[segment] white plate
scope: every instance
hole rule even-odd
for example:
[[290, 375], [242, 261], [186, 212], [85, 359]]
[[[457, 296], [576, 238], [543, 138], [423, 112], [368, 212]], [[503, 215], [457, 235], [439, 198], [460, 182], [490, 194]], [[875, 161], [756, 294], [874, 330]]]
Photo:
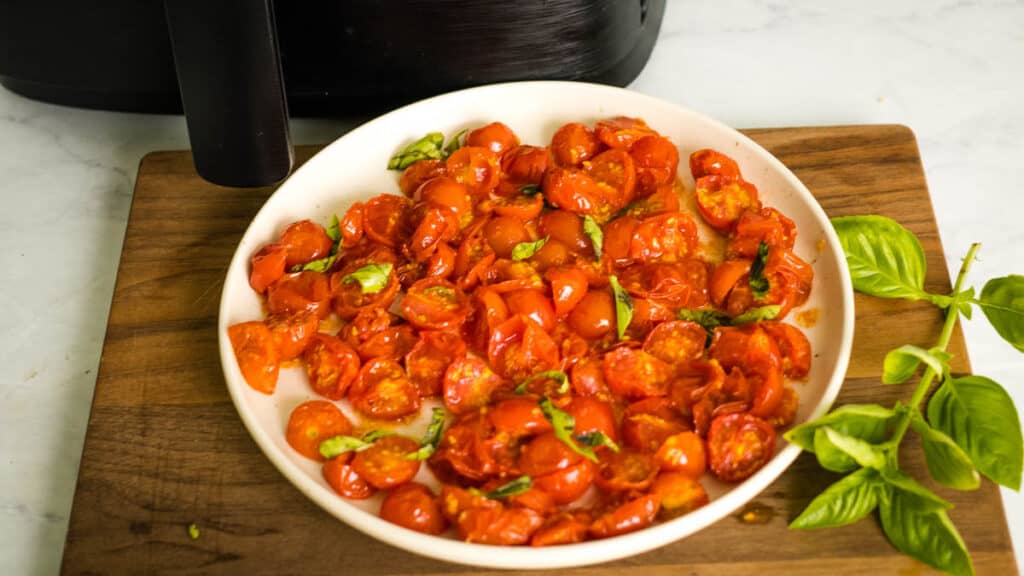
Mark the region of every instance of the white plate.
[[359, 502], [342, 499], [322, 480], [320, 465], [297, 454], [286, 443], [284, 432], [291, 409], [314, 396], [300, 368], [283, 369], [274, 396], [262, 395], [246, 385], [237, 366], [227, 334], [230, 324], [262, 318], [261, 301], [248, 285], [249, 258], [260, 246], [274, 240], [288, 223], [308, 217], [325, 224], [333, 213], [342, 214], [350, 204], [386, 191], [397, 193], [397, 173], [385, 169], [388, 159], [404, 144], [434, 130], [449, 134], [497, 120], [507, 123], [526, 144], [547, 144], [557, 127], [572, 120], [588, 123], [615, 115], [639, 116], [677, 145], [682, 159], [680, 173], [692, 191], [685, 158], [699, 148], [714, 148], [736, 158], [745, 177], [758, 187], [764, 204], [778, 208], [798, 225], [797, 254], [814, 264], [815, 276], [811, 298], [803, 308], [819, 310], [818, 323], [806, 331], [814, 353], [809, 382], [797, 385], [800, 401], [797, 423], [819, 417], [831, 406], [842, 384], [851, 350], [854, 314], [852, 286], [838, 241], [825, 214], [808, 190], [784, 165], [750, 139], [732, 129], [683, 107], [619, 88], [571, 82], [528, 82], [485, 86], [431, 98], [388, 113], [349, 132], [313, 157], [280, 186], [253, 220], [240, 243], [227, 272], [219, 314], [219, 351], [229, 391], [243, 422], [265, 455], [301, 492], [337, 518], [378, 539], [411, 552], [451, 562], [498, 568], [554, 568], [592, 564], [635, 555], [683, 538], [719, 520], [756, 496], [792, 463], [800, 450], [780, 439], [776, 456], [747, 481], [734, 485], [706, 482], [713, 501], [695, 512], [644, 530], [605, 540], [544, 548], [487, 546], [421, 534], [381, 520], [376, 514], [380, 499]]

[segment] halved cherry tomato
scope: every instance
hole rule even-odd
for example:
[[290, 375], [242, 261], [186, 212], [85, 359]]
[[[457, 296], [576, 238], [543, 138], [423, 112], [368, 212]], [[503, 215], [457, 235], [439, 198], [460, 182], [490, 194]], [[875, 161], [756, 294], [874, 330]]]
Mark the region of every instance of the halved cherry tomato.
[[766, 418], [767, 422], [777, 428], [781, 428], [791, 425], [795, 419], [799, 401], [798, 395], [794, 389], [788, 385], [783, 388], [782, 398], [774, 414]]
[[624, 196], [621, 192], [612, 186], [603, 183], [581, 170], [558, 168], [551, 168], [546, 173], [542, 184], [542, 188], [547, 199], [556, 207], [570, 212], [592, 216], [597, 223], [601, 224], [609, 220], [611, 216], [626, 205], [631, 197]]
[[632, 238], [629, 251], [629, 257], [640, 262], [675, 262], [691, 256], [697, 247], [697, 228], [692, 218], [682, 213], [673, 213], [645, 218], [637, 227]]
[[444, 330], [458, 328], [466, 319], [470, 311], [469, 303], [463, 292], [454, 284], [439, 278], [428, 278], [418, 281], [411, 286], [402, 300], [402, 314], [408, 322], [420, 330], [429, 329]]
[[507, 150], [514, 148], [519, 145], [519, 139], [511, 129], [506, 125], [500, 122], [493, 122], [473, 130], [468, 133], [465, 138], [465, 145], [488, 149], [494, 153], [500, 155]]
[[602, 144], [592, 130], [580, 123], [568, 123], [559, 128], [553, 136], [551, 144], [551, 151], [556, 163], [561, 166], [570, 167], [577, 167], [584, 161], [596, 155], [602, 149]]
[[355, 470], [368, 484], [378, 489], [388, 489], [396, 487], [411, 481], [418, 471], [420, 466], [420, 461], [406, 458], [408, 454], [415, 452], [419, 447], [418, 443], [412, 439], [396, 435], [382, 437], [365, 450], [356, 453], [352, 461], [352, 465]]
[[432, 206], [449, 210], [457, 219], [460, 229], [465, 227], [471, 222], [473, 215], [473, 204], [467, 187], [448, 176], [438, 176], [423, 183], [415, 192], [414, 199], [418, 202]]
[[349, 390], [349, 399], [356, 410], [370, 417], [384, 419], [394, 419], [416, 412], [420, 406], [420, 398], [417, 388], [409, 379], [401, 365], [392, 359], [378, 358], [363, 364], [358, 377]]
[[388, 493], [381, 504], [380, 517], [387, 521], [425, 534], [438, 535], [446, 529], [446, 522], [436, 499], [430, 489], [424, 485], [414, 482], [402, 485]]
[[488, 345], [488, 360], [498, 373], [515, 382], [520, 382], [533, 374], [557, 368], [559, 359], [558, 346], [541, 326], [531, 319], [520, 315], [514, 315], [493, 329]]
[[351, 465], [352, 452], [346, 452], [326, 462], [322, 467], [321, 472], [326, 482], [341, 496], [352, 499], [359, 500], [369, 498], [377, 491], [360, 477]]
[[444, 430], [441, 441], [434, 455], [430, 460], [431, 467], [442, 480], [452, 472], [476, 484], [496, 473], [498, 468], [496, 451], [502, 447], [494, 439], [494, 428], [487, 417], [478, 411], [469, 413]]
[[466, 354], [466, 345], [456, 332], [440, 331], [424, 331], [419, 333], [419, 340], [405, 357], [405, 365], [409, 378], [417, 388], [421, 397], [438, 395], [442, 392], [445, 372], [452, 363]]
[[685, 432], [688, 427], [681, 414], [670, 399], [663, 397], [654, 397], [632, 403], [624, 410], [621, 428], [624, 443], [637, 450], [652, 453], [658, 450], [669, 437]]
[[741, 257], [752, 258], [756, 257], [760, 242], [764, 242], [773, 248], [779, 248], [789, 250], [793, 248], [796, 236], [795, 223], [774, 208], [766, 207], [758, 211], [747, 211], [742, 214], [736, 223], [735, 234], [730, 240], [727, 249], [727, 255], [734, 257]]
[[413, 197], [419, 187], [424, 183], [434, 178], [445, 175], [445, 164], [443, 160], [427, 159], [423, 159], [415, 162], [407, 167], [400, 176], [399, 183], [399, 187], [406, 197]]
[[747, 414], [739, 413], [716, 417], [711, 423], [707, 438], [708, 459], [712, 472], [720, 479], [727, 482], [738, 482], [744, 480], [752, 475], [771, 459], [774, 454], [776, 435], [774, 428], [763, 419]]
[[631, 248], [637, 229], [640, 225], [640, 221], [632, 216], [623, 216], [609, 222], [604, 228], [604, 242], [603, 246], [604, 256], [611, 263], [617, 265], [625, 265], [631, 262]]
[[568, 317], [568, 324], [570, 328], [583, 338], [590, 340], [599, 340], [615, 332], [616, 318], [614, 300], [609, 290], [589, 290], [572, 309]]
[[636, 178], [636, 169], [632, 157], [623, 150], [611, 149], [599, 154], [591, 160], [583, 163], [583, 171], [601, 185], [608, 188], [606, 196], [607, 201], [613, 206], [615, 211], [629, 204], [635, 196]]
[[723, 306], [730, 293], [740, 280], [748, 275], [751, 267], [751, 260], [726, 260], [716, 267], [711, 277], [708, 292], [711, 302], [717, 307]]
[[483, 200], [498, 184], [500, 173], [497, 155], [489, 149], [475, 146], [464, 146], [450, 155], [446, 161], [447, 174], [467, 187], [471, 196], [476, 199]]
[[583, 219], [578, 215], [569, 211], [556, 209], [543, 214], [540, 219], [540, 232], [553, 240], [559, 241], [574, 251], [590, 257], [593, 253], [591, 241], [583, 231]]
[[445, 208], [435, 208], [427, 209], [415, 230], [408, 244], [403, 247], [410, 252], [414, 260], [418, 262], [424, 262], [437, 250], [438, 246], [455, 238], [459, 230], [459, 226], [455, 215]]
[[400, 288], [400, 283], [394, 269], [389, 274], [388, 281], [384, 288], [375, 293], [364, 293], [360, 283], [353, 280], [348, 276], [363, 266], [363, 262], [356, 262], [331, 275], [329, 284], [332, 297], [331, 301], [333, 309], [342, 319], [349, 319], [355, 317], [362, 309], [377, 308], [389, 309]]
[[268, 287], [267, 294], [267, 309], [272, 314], [289, 314], [304, 311], [312, 312], [322, 318], [327, 316], [329, 312], [330, 291], [326, 274], [310, 271], [304, 271], [295, 273], [286, 274]]
[[585, 358], [573, 366], [570, 375], [570, 382], [573, 393], [582, 396], [608, 397], [609, 393], [607, 385], [604, 379], [603, 364], [601, 360], [596, 358]]
[[518, 461], [518, 466], [521, 472], [534, 478], [573, 466], [583, 459], [581, 455], [571, 449], [551, 432], [547, 432], [537, 436], [522, 447]]
[[318, 330], [320, 319], [317, 315], [309, 311], [301, 311], [293, 314], [272, 315], [267, 318], [266, 323], [273, 336], [275, 348], [281, 361], [291, 360], [301, 356]]
[[545, 273], [545, 279], [550, 283], [554, 304], [554, 311], [556, 316], [563, 317], [574, 309], [586, 295], [588, 291], [588, 285], [586, 275], [577, 268], [550, 268]]
[[496, 431], [516, 437], [539, 434], [552, 430], [551, 424], [544, 416], [536, 399], [523, 397], [521, 398], [512, 398], [500, 401], [494, 407], [488, 411], [488, 416]]
[[531, 539], [530, 545], [536, 547], [576, 543], [585, 539], [590, 522], [590, 516], [581, 512], [565, 512], [549, 518], [541, 528], [536, 531]]
[[337, 406], [327, 401], [314, 400], [302, 403], [291, 412], [286, 430], [286, 439], [289, 445], [299, 453], [308, 458], [319, 461], [325, 460], [319, 450], [320, 443], [335, 436], [351, 434], [352, 425]]
[[683, 321], [671, 321], [659, 324], [648, 334], [644, 342], [643, 350], [663, 361], [675, 366], [688, 361], [700, 358], [703, 354], [707, 333], [703, 327], [693, 322]]
[[336, 337], [318, 332], [313, 338], [304, 355], [309, 382], [315, 392], [333, 400], [338, 400], [344, 397], [349, 388], [359, 374], [360, 362], [358, 355], [350, 346]]
[[558, 241], [549, 239], [529, 260], [536, 270], [542, 273], [552, 268], [566, 265], [573, 259], [573, 255], [565, 245]]
[[659, 498], [661, 503], [661, 516], [668, 519], [690, 512], [708, 503], [708, 495], [695, 476], [678, 472], [662, 472], [655, 480], [650, 490], [651, 494]]
[[613, 441], [618, 441], [618, 436], [615, 417], [610, 404], [594, 397], [582, 396], [576, 396], [564, 407], [564, 411], [574, 418], [575, 423], [574, 434], [578, 436], [598, 432], [602, 433]]
[[528, 195], [518, 194], [490, 201], [490, 205], [496, 215], [515, 218], [525, 222], [532, 220], [541, 214], [544, 204], [543, 198], [541, 194]]
[[650, 487], [658, 471], [658, 465], [649, 453], [636, 451], [629, 448], [624, 448], [617, 452], [610, 452], [602, 454], [598, 472], [595, 478], [595, 483], [602, 489], [608, 492], [643, 491]]
[[506, 508], [499, 503], [497, 507], [483, 508], [471, 508], [460, 514], [457, 523], [457, 530], [460, 537], [467, 542], [496, 545], [520, 545], [529, 542], [532, 535], [544, 523], [543, 516], [528, 508]]
[[445, 519], [454, 524], [463, 512], [472, 508], [497, 508], [502, 506], [500, 500], [488, 499], [478, 492], [472, 492], [452, 484], [442, 484], [438, 499], [441, 512]]
[[250, 285], [256, 292], [263, 293], [272, 284], [284, 275], [286, 269], [287, 249], [282, 243], [272, 243], [264, 246], [251, 257], [252, 269], [249, 280]]
[[713, 228], [720, 231], [729, 230], [737, 221], [743, 212], [750, 210], [759, 210], [761, 206], [756, 187], [752, 184], [743, 180], [737, 180], [718, 175], [712, 175], [699, 178], [696, 183], [696, 196], [698, 208], [705, 221]]
[[643, 191], [638, 183], [638, 194], [645, 193], [645, 197], [636, 200], [623, 210], [623, 215], [641, 218], [680, 211], [680, 198], [674, 183], [658, 185], [652, 192]]
[[[533, 510], [545, 517], [554, 512], [556, 505], [554, 498], [549, 494], [540, 489], [535, 485], [525, 492], [511, 496], [506, 501], [508, 506], [513, 507], [521, 507]], [[502, 485], [503, 481], [499, 479], [494, 479], [483, 487], [487, 490], [492, 490], [496, 489]]]
[[397, 359], [405, 357], [416, 344], [418, 340], [415, 330], [407, 324], [386, 327], [378, 332], [371, 335], [357, 347], [358, 356], [364, 361], [376, 358], [386, 358]]
[[446, 408], [454, 414], [462, 414], [486, 405], [490, 402], [492, 393], [503, 383], [502, 379], [490, 369], [486, 362], [478, 358], [470, 356], [465, 356], [454, 359], [445, 372], [443, 380], [443, 395]]
[[332, 241], [322, 226], [310, 220], [301, 220], [290, 225], [282, 232], [279, 242], [285, 247], [287, 254], [285, 266], [289, 268], [328, 256], [333, 245]]
[[265, 394], [272, 394], [276, 387], [279, 371], [280, 361], [271, 331], [263, 322], [255, 321], [233, 324], [228, 329], [228, 336], [244, 379], [254, 389]]
[[529, 318], [549, 332], [555, 327], [555, 310], [550, 298], [537, 290], [527, 289], [509, 291], [503, 295], [510, 314], [515, 315], [522, 315]]
[[355, 348], [359, 347], [373, 336], [398, 323], [401, 319], [384, 308], [365, 308], [360, 310], [350, 322], [339, 330], [337, 336]]
[[342, 235], [340, 245], [344, 248], [352, 248], [364, 237], [365, 205], [361, 202], [356, 202], [350, 206], [339, 223], [339, 229]]
[[433, 277], [446, 279], [452, 275], [455, 265], [456, 253], [447, 243], [440, 243], [433, 255], [429, 257], [426, 263], [427, 268], [425, 272], [426, 277]]
[[692, 176], [696, 180], [702, 177], [712, 175], [719, 175], [731, 179], [737, 179], [741, 178], [741, 174], [737, 164], [733, 159], [721, 153], [711, 149], [701, 149], [691, 154], [689, 161], [690, 168]]
[[370, 239], [387, 247], [399, 247], [404, 245], [412, 231], [411, 214], [411, 205], [407, 198], [391, 194], [381, 194], [366, 202], [364, 208], [364, 234]]
[[516, 245], [532, 240], [522, 220], [508, 216], [501, 216], [489, 220], [483, 230], [484, 237], [491, 248], [498, 258], [510, 258]]
[[502, 154], [501, 161], [502, 172], [513, 182], [520, 186], [528, 184], [539, 184], [549, 164], [548, 150], [543, 147], [520, 145]]
[[664, 137], [651, 135], [643, 137], [636, 141], [630, 149], [629, 153], [635, 163], [637, 175], [637, 195], [645, 197], [651, 195], [661, 186], [667, 184], [671, 185], [675, 181], [679, 160], [679, 153], [674, 144]]
[[588, 459], [581, 459], [576, 463], [564, 468], [542, 475], [534, 477], [533, 482], [535, 487], [550, 495], [556, 504], [563, 505], [571, 503], [583, 496], [593, 483], [596, 472], [596, 465]]
[[602, 516], [593, 522], [589, 529], [589, 534], [596, 538], [607, 538], [633, 532], [647, 527], [652, 524], [660, 509], [660, 499], [653, 495], [645, 495], [632, 500], [622, 505], [613, 511]]
[[683, 432], [671, 436], [664, 441], [655, 455], [655, 459], [662, 470], [683, 473], [694, 479], [699, 478], [706, 470], [706, 458], [703, 440], [696, 434], [692, 432]]
[[667, 394], [669, 382], [674, 372], [671, 366], [645, 351], [626, 347], [620, 347], [604, 355], [603, 369], [605, 378], [612, 392], [629, 399], [638, 399], [654, 396], [663, 396]]
[[765, 322], [760, 325], [775, 342], [781, 355], [783, 372], [787, 377], [798, 379], [805, 377], [809, 372], [811, 361], [810, 344], [805, 334], [797, 328], [789, 324], [778, 322]]
[[641, 119], [619, 116], [597, 122], [595, 128], [596, 135], [603, 143], [612, 148], [618, 148], [628, 150], [638, 141], [646, 136], [658, 134]]

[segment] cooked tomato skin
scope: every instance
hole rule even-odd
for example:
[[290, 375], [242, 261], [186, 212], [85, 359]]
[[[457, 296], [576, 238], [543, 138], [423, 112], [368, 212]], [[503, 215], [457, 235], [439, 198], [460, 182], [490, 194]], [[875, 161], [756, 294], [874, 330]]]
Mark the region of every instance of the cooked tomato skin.
[[312, 340], [313, 336], [317, 333], [320, 319], [317, 315], [308, 311], [302, 311], [291, 315], [272, 315], [267, 318], [266, 323], [273, 335], [274, 343], [281, 361], [292, 360], [302, 355]]
[[344, 397], [349, 388], [359, 374], [360, 362], [358, 355], [350, 346], [336, 337], [321, 333], [316, 333], [305, 353], [306, 369], [310, 384], [315, 392], [332, 400], [338, 400]]
[[428, 487], [422, 484], [410, 482], [390, 491], [381, 504], [380, 517], [390, 522], [425, 534], [438, 535], [446, 529], [446, 522], [435, 497]]
[[663, 361], [675, 366], [691, 360], [699, 359], [703, 355], [706, 336], [706, 332], [702, 326], [693, 322], [685, 321], [670, 321], [659, 324], [650, 331], [644, 341], [643, 350]]
[[692, 432], [684, 432], [668, 437], [655, 454], [655, 458], [662, 470], [683, 473], [694, 479], [699, 478], [706, 470], [706, 458], [703, 440], [696, 434]]
[[446, 331], [424, 331], [419, 333], [419, 340], [405, 357], [405, 365], [410, 379], [417, 388], [421, 397], [434, 396], [442, 393], [445, 373], [449, 366], [457, 359], [465, 356], [467, 348], [465, 343], [457, 333]]
[[620, 396], [630, 399], [640, 399], [653, 396], [663, 396], [667, 394], [669, 382], [674, 372], [671, 366], [644, 351], [625, 347], [619, 347], [604, 356], [603, 370], [605, 379], [612, 391]]
[[705, 176], [714, 175], [718, 175], [732, 179], [737, 179], [741, 177], [740, 171], [735, 161], [731, 158], [721, 153], [711, 149], [703, 149], [692, 153], [689, 159], [689, 163], [692, 176], [695, 180]]
[[413, 163], [406, 168], [400, 177], [399, 183], [399, 187], [406, 197], [413, 197], [417, 190], [427, 181], [445, 174], [445, 165], [443, 160], [425, 159]]
[[458, 534], [466, 542], [497, 545], [520, 545], [528, 542], [533, 534], [544, 522], [543, 517], [535, 511], [528, 508], [506, 508], [499, 503], [497, 507], [471, 508], [460, 514], [457, 523]]
[[353, 453], [347, 452], [325, 462], [322, 468], [322, 475], [327, 483], [340, 495], [347, 498], [359, 500], [369, 498], [377, 491], [362, 479], [351, 465]]
[[536, 531], [531, 539], [530, 544], [535, 547], [575, 543], [583, 541], [586, 537], [590, 521], [589, 516], [584, 513], [562, 513], [549, 519], [541, 528]]
[[448, 176], [439, 176], [430, 179], [421, 184], [414, 192], [414, 199], [422, 204], [447, 210], [455, 216], [460, 229], [465, 228], [472, 219], [473, 211], [473, 203], [467, 186]]
[[417, 450], [419, 446], [417, 442], [405, 437], [394, 435], [378, 439], [370, 448], [356, 453], [352, 461], [353, 468], [368, 484], [378, 489], [389, 489], [410, 482], [420, 468], [420, 461], [407, 459], [407, 455]]
[[281, 234], [279, 242], [285, 247], [287, 255], [285, 264], [287, 268], [319, 259], [328, 255], [333, 243], [322, 226], [310, 220], [303, 220], [289, 225]]
[[364, 237], [364, 231], [365, 205], [361, 202], [356, 202], [347, 210], [344, 216], [339, 223], [339, 229], [342, 235], [340, 246], [344, 248], [352, 248]]
[[305, 457], [319, 461], [325, 460], [319, 451], [320, 442], [339, 435], [349, 435], [352, 430], [352, 425], [340, 410], [332, 403], [318, 400], [303, 402], [291, 412], [285, 433], [286, 439], [290, 446]]
[[407, 198], [391, 194], [381, 194], [371, 199], [364, 204], [364, 218], [363, 227], [365, 236], [375, 242], [388, 247], [395, 247], [403, 245], [408, 238], [412, 231], [411, 214], [411, 204]]
[[551, 268], [545, 274], [545, 278], [550, 284], [552, 292], [555, 316], [563, 317], [570, 313], [583, 299], [588, 291], [588, 284], [586, 276], [582, 271], [576, 268]]
[[595, 127], [595, 132], [598, 138], [606, 145], [612, 148], [630, 149], [636, 142], [646, 136], [658, 134], [641, 119], [620, 116], [599, 121]]
[[546, 332], [551, 332], [555, 326], [555, 310], [551, 300], [540, 291], [531, 289], [513, 290], [503, 295], [510, 314], [518, 314], [529, 318], [542, 327]]
[[361, 310], [376, 308], [389, 308], [397, 295], [400, 287], [400, 283], [394, 269], [390, 272], [387, 283], [379, 292], [364, 294], [359, 283], [352, 281], [346, 282], [344, 279], [364, 265], [360, 262], [356, 262], [331, 275], [329, 285], [331, 306], [336, 314], [344, 319], [350, 319], [356, 316]]
[[361, 413], [374, 418], [385, 419], [395, 419], [418, 411], [420, 406], [420, 397], [417, 388], [408, 378], [403, 367], [394, 360], [383, 358], [377, 358], [363, 365], [356, 380], [352, 385], [348, 396], [354, 408]]
[[310, 271], [304, 271], [295, 273], [286, 274], [268, 287], [267, 294], [267, 309], [272, 314], [289, 314], [304, 311], [310, 311], [322, 318], [327, 316], [329, 312], [330, 291], [327, 276], [322, 273]]
[[250, 285], [257, 293], [264, 293], [268, 287], [284, 275], [286, 269], [287, 249], [282, 243], [272, 243], [264, 246], [252, 256], [251, 263], [252, 268], [249, 280]]
[[699, 178], [696, 183], [696, 194], [698, 208], [704, 220], [713, 228], [720, 231], [727, 231], [731, 229], [746, 210], [759, 210], [761, 206], [756, 187], [743, 180], [732, 179], [716, 174]]
[[520, 315], [513, 315], [509, 319], [495, 327], [492, 331], [487, 350], [488, 360], [497, 373], [514, 382], [520, 382], [532, 375], [541, 372], [556, 369], [559, 359], [559, 353], [557, 345], [543, 328], [530, 318]]
[[533, 478], [534, 486], [550, 495], [557, 506], [574, 502], [584, 495], [592, 484], [596, 473], [596, 465], [588, 459], [581, 459], [577, 462], [567, 467]]
[[446, 409], [455, 414], [463, 414], [489, 404], [492, 394], [503, 382], [501, 378], [491, 370], [487, 363], [477, 357], [463, 356], [454, 360], [448, 367], [444, 374], [443, 383], [443, 395]]
[[652, 524], [660, 508], [660, 499], [652, 494], [639, 497], [624, 504], [594, 521], [589, 528], [590, 535], [596, 538], [607, 538], [633, 532], [647, 527]]
[[580, 123], [569, 123], [564, 125], [555, 132], [551, 144], [551, 151], [555, 161], [558, 165], [568, 167], [577, 167], [584, 161], [596, 155], [601, 149], [603, 145], [591, 129]]
[[720, 416], [712, 420], [707, 439], [708, 459], [710, 468], [719, 479], [728, 482], [738, 482], [744, 480], [752, 475], [771, 459], [774, 454], [776, 434], [774, 428], [763, 419], [747, 414], [739, 413]]
[[551, 424], [544, 416], [536, 399], [525, 397], [505, 399], [494, 405], [488, 412], [488, 416], [496, 431], [516, 437], [540, 434], [551, 430]]
[[470, 312], [469, 302], [462, 290], [452, 283], [440, 278], [426, 278], [416, 282], [407, 290], [402, 302], [403, 317], [415, 327], [422, 330], [445, 330], [458, 328], [466, 319]]
[[272, 394], [275, 390], [279, 372], [280, 359], [271, 332], [263, 322], [251, 321], [232, 325], [228, 329], [228, 336], [244, 379], [254, 389], [265, 394]]
[[506, 125], [500, 122], [493, 122], [470, 131], [466, 136], [465, 141], [465, 145], [486, 148], [499, 155], [503, 152], [511, 149], [519, 145], [519, 139], [511, 129]]
[[598, 487], [610, 493], [636, 491], [643, 491], [649, 488], [658, 472], [658, 465], [650, 454], [623, 447], [618, 453], [602, 453], [598, 472], [594, 479]]
[[473, 146], [463, 146], [448, 157], [446, 161], [446, 171], [449, 176], [467, 187], [471, 196], [476, 199], [483, 200], [497, 186], [500, 175], [500, 169], [498, 156], [488, 148]]
[[677, 148], [666, 138], [654, 135], [650, 135], [637, 140], [630, 149], [629, 153], [636, 166], [638, 195], [646, 197], [655, 192], [659, 186], [672, 183], [675, 179], [679, 161], [679, 154]]
[[614, 300], [610, 292], [606, 290], [589, 290], [572, 309], [568, 317], [568, 323], [571, 329], [582, 337], [589, 340], [599, 340], [613, 333], [616, 328], [616, 320]]
[[688, 427], [678, 409], [670, 399], [665, 397], [653, 397], [638, 401], [628, 405], [623, 413], [621, 427], [624, 444], [637, 450], [653, 454], [658, 450], [668, 438], [686, 431]]
[[685, 473], [675, 472], [663, 472], [658, 475], [651, 487], [650, 493], [658, 498], [661, 504], [661, 516], [668, 519], [690, 512], [708, 503], [709, 499], [707, 493], [695, 477]]

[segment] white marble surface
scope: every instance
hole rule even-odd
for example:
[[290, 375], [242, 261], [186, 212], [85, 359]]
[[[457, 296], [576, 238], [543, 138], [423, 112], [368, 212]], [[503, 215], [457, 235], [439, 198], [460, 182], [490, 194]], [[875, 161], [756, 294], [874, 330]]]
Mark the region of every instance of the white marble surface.
[[[751, 127], [902, 122], [916, 131], [950, 269], [956, 269], [970, 241], [981, 241], [984, 249], [971, 277], [979, 285], [988, 277], [1024, 271], [1024, 227], [1019, 226], [1024, 209], [1024, 5], [1020, 0], [946, 0], [837, 2], [764, 0], [670, 1], [658, 46], [633, 89], [684, 104], [734, 126]], [[5, 270], [0, 290], [4, 318], [0, 329], [0, 575], [55, 574], [58, 569], [137, 162], [150, 150], [188, 147], [182, 118], [81, 111], [32, 102], [0, 89], [0, 269]], [[975, 371], [1001, 381], [1024, 407], [1024, 357], [1002, 342], [983, 320], [964, 326]], [[297, 143], [326, 143], [352, 125], [344, 121], [295, 121], [292, 132]], [[1003, 491], [1019, 558], [1024, 550], [1024, 498]]]

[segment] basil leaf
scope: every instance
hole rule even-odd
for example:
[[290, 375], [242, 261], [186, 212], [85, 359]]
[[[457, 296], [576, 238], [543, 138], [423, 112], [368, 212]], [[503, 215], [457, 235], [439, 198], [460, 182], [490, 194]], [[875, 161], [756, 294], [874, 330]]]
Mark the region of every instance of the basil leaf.
[[596, 455], [590, 448], [579, 446], [573, 437], [575, 426], [575, 421], [572, 416], [554, 406], [550, 399], [546, 397], [542, 397], [539, 401], [539, 405], [543, 415], [553, 425], [553, 432], [556, 437], [574, 451], [588, 459], [596, 463], [598, 460]]
[[792, 429], [784, 434], [785, 439], [807, 451], [814, 452], [814, 439], [816, 430], [821, 427], [827, 426], [842, 433], [874, 443], [882, 442], [885, 438], [888, 424], [896, 417], [896, 411], [877, 405], [847, 404], [814, 421], [803, 424]]
[[592, 447], [606, 446], [614, 452], [619, 452], [620, 448], [617, 444], [601, 431], [594, 431], [584, 434], [575, 436], [575, 439], [581, 444]]
[[389, 281], [393, 266], [391, 263], [378, 264], [368, 264], [345, 276], [342, 280], [343, 283], [359, 282], [362, 294], [371, 294], [378, 293], [386, 287]]
[[361, 451], [367, 449], [372, 445], [372, 441], [366, 441], [362, 439], [350, 436], [340, 435], [328, 439], [321, 442], [319, 446], [319, 452], [324, 458], [331, 459], [343, 453], [351, 451]]
[[391, 436], [395, 434], [393, 431], [385, 429], [377, 429], [366, 432], [362, 437], [362, 441], [366, 442], [371, 444], [384, 437]]
[[296, 265], [291, 268], [291, 272], [310, 271], [323, 273], [330, 270], [337, 258], [337, 254], [333, 254], [329, 256], [302, 264]]
[[979, 300], [975, 301], [981, 308], [987, 319], [1000, 336], [1019, 351], [1024, 352], [1024, 275], [1010, 275], [1004, 277], [991, 279], [985, 284]]
[[440, 132], [432, 132], [420, 139], [408, 145], [397, 154], [390, 159], [387, 168], [391, 170], [403, 170], [417, 161], [425, 159], [442, 159], [443, 155], [442, 148], [444, 137]]
[[632, 319], [634, 307], [632, 299], [627, 291], [623, 289], [615, 275], [609, 276], [609, 282], [613, 290], [616, 310], [617, 330], [618, 338], [621, 340]]
[[901, 492], [907, 504], [912, 506], [920, 512], [929, 512], [950, 509], [954, 506], [921, 484], [912, 477], [895, 468], [885, 468], [881, 470], [882, 479], [895, 490]]
[[914, 375], [922, 361], [938, 375], [945, 374], [949, 369], [948, 361], [952, 356], [944, 351], [937, 348], [927, 350], [911, 345], [904, 345], [887, 353], [884, 360], [882, 380], [883, 384], [895, 384], [904, 382]]
[[521, 187], [519, 191], [522, 195], [532, 196], [536, 195], [542, 192], [542, 188], [538, 185], [533, 184], [529, 184]]
[[[851, 470], [857, 466], [878, 469], [884, 468], [886, 463], [885, 455], [879, 447], [858, 438], [845, 434], [827, 426], [823, 426], [816, 431], [814, 440], [815, 452], [821, 465], [827, 469], [838, 472], [845, 472]], [[841, 458], [842, 454], [849, 458]]]
[[812, 501], [789, 526], [792, 529], [813, 529], [837, 527], [854, 523], [871, 513], [878, 505], [881, 493], [885, 488], [885, 484], [876, 470], [868, 468], [861, 468], [828, 487]]
[[532, 486], [532, 478], [527, 475], [523, 475], [483, 495], [489, 499], [502, 499], [524, 493], [530, 490]]
[[426, 430], [418, 450], [405, 456], [407, 460], [424, 460], [430, 457], [435, 451], [440, 442], [445, 422], [445, 411], [440, 408], [434, 408], [432, 414], [432, 419]]
[[947, 378], [930, 399], [927, 409], [928, 420], [933, 428], [946, 434], [968, 455], [978, 471], [995, 482], [1015, 490], [1020, 489], [1024, 449], [1019, 418], [1011, 398], [999, 384], [985, 377], [975, 375], [958, 378]]
[[694, 322], [704, 327], [707, 331], [712, 332], [716, 327], [730, 325], [731, 321], [730, 317], [723, 313], [713, 309], [681, 309], [676, 312], [676, 319]]
[[603, 244], [603, 232], [600, 226], [590, 215], [584, 215], [583, 230], [590, 240], [595, 254], [596, 260], [600, 261], [602, 256]]
[[840, 217], [831, 219], [845, 254], [855, 291], [886, 298], [901, 298], [913, 300], [930, 299], [923, 287], [926, 265], [924, 252], [916, 236], [892, 219], [879, 215]]
[[340, 222], [336, 214], [333, 214], [330, 221], [329, 225], [326, 230], [326, 233], [331, 240], [336, 244], [341, 240], [342, 236], [340, 229]]
[[889, 540], [898, 550], [935, 568], [959, 576], [969, 576], [975, 573], [966, 546], [944, 510], [923, 513], [919, 511], [907, 495], [895, 490], [891, 495], [884, 498], [879, 507], [882, 526]]
[[938, 430], [933, 429], [916, 411], [911, 419], [911, 426], [920, 437], [927, 465], [932, 478], [945, 486], [959, 490], [974, 490], [980, 486], [980, 477], [969, 457], [950, 437]]
[[559, 383], [559, 387], [556, 391], [560, 394], [566, 394], [569, 390], [569, 377], [565, 372], [556, 370], [539, 372], [531, 376], [522, 382], [513, 389], [516, 394], [526, 394], [528, 384], [541, 379], [552, 379]]
[[731, 325], [739, 325], [762, 321], [772, 320], [777, 317], [781, 309], [781, 305], [770, 305], [766, 306], [753, 308], [739, 315], [732, 318], [729, 323]]
[[463, 129], [455, 134], [443, 148], [443, 157], [446, 158], [462, 147], [464, 144], [464, 136], [468, 131], [467, 129]]
[[755, 298], [764, 298], [767, 294], [770, 288], [770, 284], [764, 274], [768, 256], [770, 251], [769, 246], [766, 242], [761, 241], [758, 246], [757, 254], [751, 265], [749, 276], [749, 285]]
[[512, 251], [512, 261], [521, 261], [529, 258], [533, 256], [545, 245], [548, 240], [548, 237], [544, 237], [534, 242], [521, 242], [515, 245]]

